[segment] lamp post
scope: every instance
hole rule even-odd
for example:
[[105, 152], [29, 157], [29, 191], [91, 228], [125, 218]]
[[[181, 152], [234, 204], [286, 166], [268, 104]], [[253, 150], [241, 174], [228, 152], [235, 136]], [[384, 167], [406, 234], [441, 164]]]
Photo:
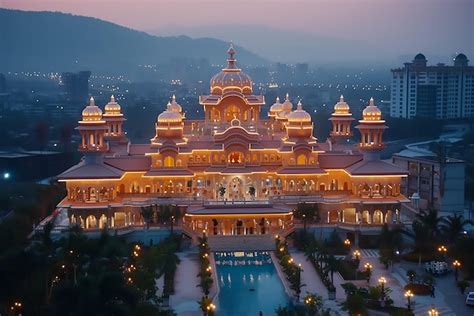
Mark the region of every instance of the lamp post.
[[433, 307], [428, 311], [428, 315], [431, 316], [439, 316], [439, 312]]
[[387, 280], [383, 277], [380, 277], [378, 280], [379, 284], [380, 282], [381, 288], [381, 297], [382, 301], [384, 300], [385, 296], [385, 286], [384, 288], [386, 281]]
[[351, 246], [351, 241], [349, 239], [345, 239], [344, 242], [344, 244], [348, 249], [349, 250]]
[[456, 259], [453, 263], [453, 264], [455, 271], [455, 281], [458, 281], [458, 272], [459, 268], [461, 265], [461, 263], [457, 260]]
[[441, 254], [443, 258], [444, 259], [445, 259], [447, 251], [447, 247], [443, 246], [445, 245], [440, 245], [442, 246], [438, 247], [438, 250]]
[[360, 259], [360, 255], [361, 255], [360, 251], [356, 250], [353, 252], [353, 254], [354, 256], [357, 261], [361, 260]]
[[370, 281], [371, 274], [371, 270], [373, 266], [369, 263], [367, 263], [369, 262], [365, 263], [364, 267], [365, 267], [367, 274], [367, 283], [371, 282]]
[[407, 299], [408, 307], [409, 310], [411, 310], [411, 298], [412, 298], [414, 294], [410, 291], [412, 290], [407, 290], [404, 294], [404, 295]]

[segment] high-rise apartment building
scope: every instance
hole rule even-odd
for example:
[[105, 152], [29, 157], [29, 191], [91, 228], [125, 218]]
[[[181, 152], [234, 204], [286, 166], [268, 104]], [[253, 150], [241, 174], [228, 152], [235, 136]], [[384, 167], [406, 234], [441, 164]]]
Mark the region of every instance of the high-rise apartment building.
[[457, 55], [452, 66], [441, 64], [434, 66], [428, 66], [426, 58], [423, 54], [417, 54], [411, 63], [405, 63], [403, 68], [392, 69], [391, 100], [390, 116], [404, 118], [425, 117], [443, 119], [474, 117], [474, 66], [469, 66], [467, 57], [463, 54]]
[[86, 100], [88, 99], [89, 87], [89, 79], [91, 75], [91, 71], [82, 71], [77, 73], [68, 72], [62, 73], [61, 78], [64, 88], [67, 100], [73, 103], [78, 103], [82, 104]]

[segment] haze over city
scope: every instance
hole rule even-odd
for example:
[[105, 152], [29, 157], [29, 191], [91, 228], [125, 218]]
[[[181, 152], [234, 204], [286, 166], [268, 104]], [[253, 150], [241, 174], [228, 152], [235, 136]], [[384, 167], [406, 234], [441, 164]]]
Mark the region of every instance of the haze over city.
[[234, 42], [272, 61], [283, 62], [307, 62], [321, 64], [326, 62], [343, 64], [354, 63], [362, 61], [374, 64], [391, 64], [411, 58], [414, 52], [423, 52], [431, 62], [449, 62], [459, 51], [474, 56], [474, 21], [472, 17], [474, 10], [474, 2], [467, 0], [444, 1], [440, 0], [395, 0], [379, 1], [375, 0], [297, 1], [276, 1], [265, 0], [221, 1], [208, 0], [202, 1], [183, 0], [165, 1], [135, 0], [132, 9], [128, 0], [85, 0], [79, 1], [57, 0], [42, 1], [28, 0], [1, 0], [0, 7], [25, 10], [44, 11], [56, 11], [94, 17], [157, 35], [187, 35], [193, 37], [211, 37]]

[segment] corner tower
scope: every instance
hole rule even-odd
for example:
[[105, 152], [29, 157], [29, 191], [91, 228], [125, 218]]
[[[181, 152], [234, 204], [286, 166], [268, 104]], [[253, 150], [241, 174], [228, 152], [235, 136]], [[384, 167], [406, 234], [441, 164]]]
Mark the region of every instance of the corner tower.
[[93, 97], [91, 97], [88, 104], [82, 112], [82, 119], [79, 123], [79, 127], [75, 128], [79, 131], [81, 138], [81, 142], [79, 145], [78, 150], [84, 153], [103, 153], [107, 151], [108, 147], [104, 140], [105, 135], [108, 129], [106, 123], [103, 119], [102, 114], [102, 110], [96, 105]]
[[109, 102], [105, 106], [105, 112], [102, 119], [106, 122], [107, 130], [104, 136], [106, 140], [113, 141], [119, 141], [125, 139], [125, 134], [123, 128], [123, 122], [126, 120], [121, 112], [121, 106], [116, 101], [114, 95], [112, 95]]
[[376, 106], [373, 98], [371, 98], [367, 107], [362, 111], [363, 119], [358, 121], [361, 123], [355, 127], [360, 131], [361, 137], [358, 148], [364, 153], [364, 158], [377, 158], [380, 156], [380, 152], [385, 146], [383, 142], [382, 136], [384, 131], [387, 127], [384, 120], [382, 120], [381, 113], [380, 109]]
[[331, 140], [335, 143], [347, 142], [353, 134], [351, 128], [351, 124], [354, 119], [350, 112], [350, 108], [347, 102], [344, 101], [344, 98], [341, 94], [339, 102], [336, 103], [334, 107], [334, 111], [329, 119], [332, 123], [332, 131], [330, 132], [330, 136]]

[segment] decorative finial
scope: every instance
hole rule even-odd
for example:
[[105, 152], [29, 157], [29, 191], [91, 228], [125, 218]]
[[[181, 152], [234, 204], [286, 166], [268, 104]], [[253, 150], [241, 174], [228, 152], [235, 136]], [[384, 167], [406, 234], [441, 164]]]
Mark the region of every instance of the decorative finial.
[[95, 106], [95, 101], [93, 97], [91, 96], [89, 100], [89, 106]]
[[278, 96], [276, 98], [276, 103], [280, 103], [280, 100]]
[[169, 111], [171, 107], [171, 103], [169, 101], [167, 104], [166, 110], [168, 110]]
[[374, 99], [375, 98], [371, 97], [369, 102], [369, 106], [374, 106], [375, 104], [374, 103]]
[[289, 101], [289, 93], [286, 93], [286, 101]]
[[297, 104], [297, 110], [301, 111], [302, 109], [302, 104], [300, 99]]
[[172, 96], [172, 103], [176, 103], [176, 97], [174, 93]]
[[344, 102], [344, 96], [341, 94], [340, 98], [340, 102]]
[[231, 40], [229, 48], [227, 52], [229, 54], [229, 58], [230, 60], [234, 60], [235, 51], [233, 45], [232, 41]]
[[113, 94], [112, 93], [110, 100], [110, 102], [115, 102], [115, 98]]

